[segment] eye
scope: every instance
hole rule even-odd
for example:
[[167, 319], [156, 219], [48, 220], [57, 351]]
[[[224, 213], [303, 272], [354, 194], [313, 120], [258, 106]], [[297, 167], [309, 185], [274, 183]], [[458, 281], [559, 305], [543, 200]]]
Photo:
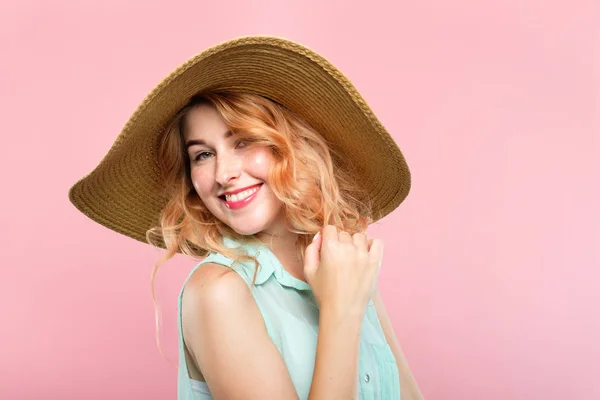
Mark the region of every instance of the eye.
[[[207, 152], [200, 152], [194, 157], [194, 161], [201, 161], [205, 159], [213, 153]], [[206, 157], [203, 155], [207, 155]]]
[[246, 147], [247, 145], [247, 141], [243, 139], [241, 139], [236, 142], [236, 148], [242, 147]]

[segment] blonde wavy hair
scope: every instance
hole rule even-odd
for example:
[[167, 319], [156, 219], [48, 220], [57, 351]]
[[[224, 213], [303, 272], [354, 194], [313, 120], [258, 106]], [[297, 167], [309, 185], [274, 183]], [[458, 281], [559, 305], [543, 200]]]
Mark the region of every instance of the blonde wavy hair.
[[298, 235], [295, 246], [299, 259], [304, 260], [304, 251], [314, 236], [326, 223], [352, 234], [358, 232], [365, 233], [372, 221], [372, 206], [362, 186], [355, 180], [351, 160], [344, 160], [326, 140], [302, 118], [285, 107], [269, 99], [255, 94], [225, 91], [198, 93], [175, 115], [161, 135], [158, 151], [159, 167], [166, 196], [169, 200], [160, 215], [160, 226], [151, 228], [145, 235], [149, 244], [166, 249], [164, 256], [155, 265], [151, 275], [151, 287], [155, 310], [158, 345], [159, 320], [157, 311], [154, 281], [161, 265], [179, 252], [200, 260], [212, 252], [220, 253], [238, 262], [253, 261], [255, 265], [254, 284], [258, 269], [258, 261], [241, 248], [237, 250], [225, 247], [220, 240], [226, 236], [240, 243], [259, 243], [259, 239], [254, 235], [248, 236], [240, 235], [213, 215], [204, 205], [192, 184], [190, 174], [190, 160], [184, 144], [184, 132], [187, 127], [186, 118], [190, 111], [201, 104], [213, 105], [233, 133], [251, 146], [267, 146], [273, 153], [275, 162], [268, 175], [268, 183], [276, 197], [281, 201], [286, 222], [290, 230]]

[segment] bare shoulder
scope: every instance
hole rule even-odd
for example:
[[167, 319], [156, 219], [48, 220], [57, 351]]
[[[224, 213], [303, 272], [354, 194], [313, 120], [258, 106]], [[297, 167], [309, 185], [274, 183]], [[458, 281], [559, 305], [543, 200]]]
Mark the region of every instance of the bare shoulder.
[[[216, 263], [207, 263], [196, 269], [186, 284], [183, 292], [181, 308], [184, 338], [189, 351], [193, 353], [198, 344], [196, 338], [200, 337], [201, 331], [205, 337], [208, 331], [215, 331], [222, 325], [221, 316], [226, 315], [234, 316], [251, 305], [252, 296], [246, 284], [237, 273], [230, 268]], [[229, 325], [236, 322], [228, 321]]]
[[[230, 296], [237, 296], [238, 301], [240, 298], [251, 299], [251, 294], [246, 284], [237, 273], [230, 268], [216, 263], [206, 263], [197, 269], [192, 275], [185, 286], [183, 296], [183, 303], [187, 305], [202, 306], [209, 306], [226, 307], [236, 301]], [[221, 302], [226, 299], [230, 299], [229, 301]]]
[[[274, 398], [287, 399], [296, 398], [294, 387], [281, 355], [269, 336], [261, 313], [246, 282], [234, 270], [218, 264], [206, 263], [196, 270], [187, 282], [182, 299], [182, 320], [184, 340], [190, 353], [205, 379], [214, 398]], [[231, 371], [235, 371], [236, 379], [231, 381]]]

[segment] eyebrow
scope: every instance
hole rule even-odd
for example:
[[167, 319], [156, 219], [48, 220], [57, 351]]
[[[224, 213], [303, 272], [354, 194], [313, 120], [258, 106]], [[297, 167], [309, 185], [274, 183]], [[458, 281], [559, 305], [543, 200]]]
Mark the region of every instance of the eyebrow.
[[[206, 145], [206, 143], [204, 140], [198, 139], [196, 140], [191, 140], [187, 141], [185, 147], [186, 147], [186, 151], [190, 147], [194, 145]], [[233, 134], [231, 130], [228, 130], [223, 134], [224, 138], [228, 138], [232, 136]]]

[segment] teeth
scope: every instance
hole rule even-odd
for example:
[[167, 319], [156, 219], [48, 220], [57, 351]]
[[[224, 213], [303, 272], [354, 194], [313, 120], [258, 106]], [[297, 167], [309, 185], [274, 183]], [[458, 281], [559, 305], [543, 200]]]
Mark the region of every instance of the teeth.
[[255, 187], [255, 188], [247, 190], [244, 191], [233, 195], [227, 195], [225, 196], [227, 201], [232, 202], [237, 202], [242, 200], [246, 198], [257, 191], [260, 187]]

